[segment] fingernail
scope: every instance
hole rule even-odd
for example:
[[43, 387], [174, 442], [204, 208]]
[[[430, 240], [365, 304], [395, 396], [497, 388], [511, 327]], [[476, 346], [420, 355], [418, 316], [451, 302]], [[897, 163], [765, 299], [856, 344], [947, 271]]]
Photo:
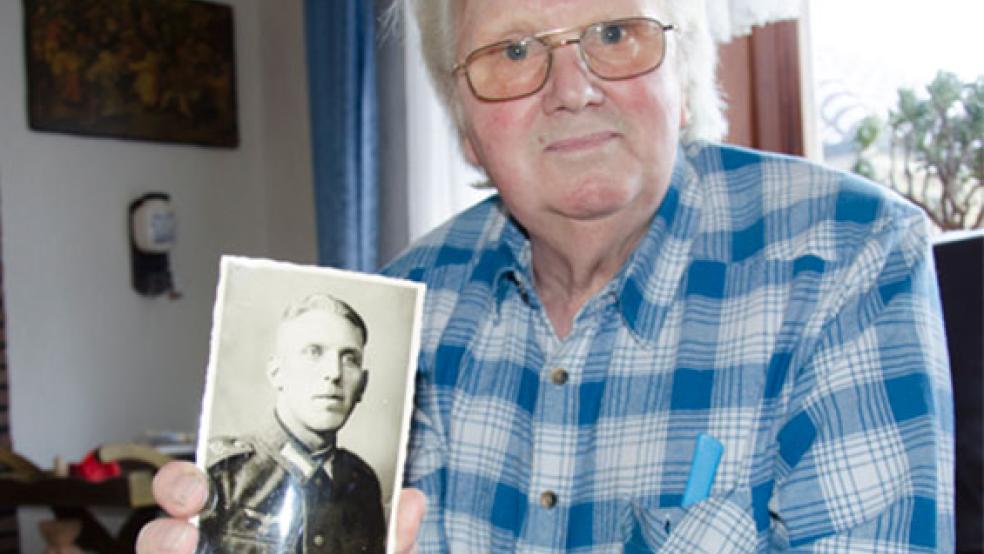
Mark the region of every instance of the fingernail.
[[165, 532], [162, 538], [164, 549], [170, 551], [177, 551], [178, 547], [182, 545], [189, 531], [186, 526], [175, 526]]
[[200, 478], [193, 474], [184, 474], [177, 480], [174, 491], [174, 500], [183, 507], [190, 506], [192, 499], [200, 496], [201, 490], [203, 484]]

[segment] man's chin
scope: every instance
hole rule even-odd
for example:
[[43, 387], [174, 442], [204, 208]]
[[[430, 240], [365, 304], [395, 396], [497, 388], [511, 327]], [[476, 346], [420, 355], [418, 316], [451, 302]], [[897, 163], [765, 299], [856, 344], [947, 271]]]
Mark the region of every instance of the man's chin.
[[307, 422], [306, 427], [313, 432], [321, 434], [324, 433], [331, 433], [336, 432], [344, 425], [345, 421], [344, 419], [332, 419], [328, 420], [314, 420]]

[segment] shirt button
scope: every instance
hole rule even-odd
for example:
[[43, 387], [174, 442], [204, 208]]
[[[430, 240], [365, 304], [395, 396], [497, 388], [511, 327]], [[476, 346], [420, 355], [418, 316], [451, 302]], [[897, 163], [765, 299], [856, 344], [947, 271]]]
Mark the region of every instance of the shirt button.
[[319, 534], [320, 535], [315, 535], [313, 538], [313, 543], [314, 545], [319, 547], [324, 545], [325, 541], [325, 540], [323, 536]]
[[547, 509], [551, 509], [556, 505], [557, 501], [557, 497], [555, 493], [551, 491], [544, 491], [540, 496], [540, 502], [543, 507]]
[[555, 368], [551, 373], [550, 378], [552, 383], [556, 385], [563, 385], [567, 383], [569, 376], [568, 372], [561, 368]]

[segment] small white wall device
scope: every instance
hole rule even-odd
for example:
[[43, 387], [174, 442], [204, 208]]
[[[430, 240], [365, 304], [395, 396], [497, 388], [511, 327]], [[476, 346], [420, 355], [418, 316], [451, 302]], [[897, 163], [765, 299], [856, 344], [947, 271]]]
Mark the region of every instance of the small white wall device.
[[169, 263], [168, 255], [175, 243], [177, 221], [169, 195], [162, 193], [148, 193], [130, 203], [129, 210], [132, 280], [133, 287], [139, 294], [147, 296], [156, 296], [166, 293], [175, 294]]

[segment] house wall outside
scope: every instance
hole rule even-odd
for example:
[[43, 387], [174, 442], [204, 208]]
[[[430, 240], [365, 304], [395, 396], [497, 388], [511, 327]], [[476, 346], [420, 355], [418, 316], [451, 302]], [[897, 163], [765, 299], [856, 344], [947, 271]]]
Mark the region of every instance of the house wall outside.
[[[12, 433], [15, 449], [41, 466], [49, 468], [55, 455], [75, 461], [100, 443], [138, 439], [146, 430], [193, 430], [197, 427], [220, 254], [267, 256], [310, 264], [315, 258], [307, 95], [303, 42], [303, 1], [224, 0], [234, 6], [240, 147], [227, 149], [103, 139], [34, 132], [27, 127], [22, 2], [0, 2], [0, 222], [2, 229]], [[150, 190], [170, 193], [178, 218], [178, 239], [171, 256], [171, 267], [182, 299], [141, 298], [130, 286], [127, 208], [130, 201]], [[36, 521], [52, 517], [46, 509], [20, 510], [22, 552], [42, 551]]]

